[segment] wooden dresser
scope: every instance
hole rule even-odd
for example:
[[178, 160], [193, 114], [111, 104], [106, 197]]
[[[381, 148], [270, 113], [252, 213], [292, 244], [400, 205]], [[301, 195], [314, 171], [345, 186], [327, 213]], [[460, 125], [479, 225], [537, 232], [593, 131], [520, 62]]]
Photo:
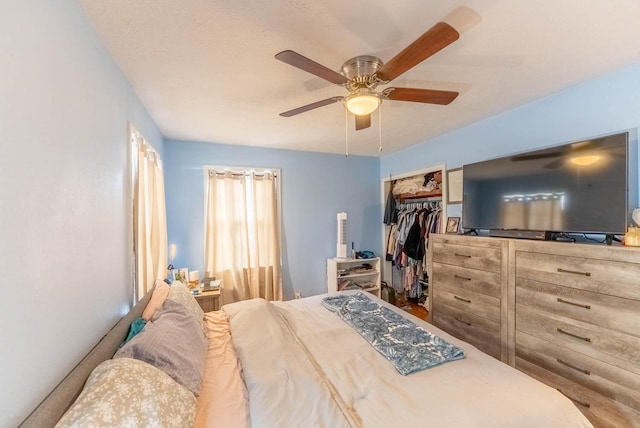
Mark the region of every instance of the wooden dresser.
[[[615, 247], [595, 244], [581, 244], [448, 235], [431, 235], [429, 246], [431, 283], [430, 314], [432, 323], [562, 392], [576, 404], [596, 427], [640, 427], [640, 248]], [[501, 308], [497, 319], [496, 304]]]
[[586, 244], [573, 244], [549, 242], [513, 241], [515, 264], [515, 334], [514, 339], [515, 367], [558, 389], [573, 400], [595, 426], [640, 426], [640, 251], [635, 248], [610, 247]]
[[430, 239], [430, 255], [431, 261], [429, 311], [429, 319], [432, 323], [455, 336], [472, 344], [484, 352], [506, 362], [507, 358], [507, 318], [506, 280], [507, 240], [488, 238], [469, 239], [468, 237], [456, 235], [432, 235]]

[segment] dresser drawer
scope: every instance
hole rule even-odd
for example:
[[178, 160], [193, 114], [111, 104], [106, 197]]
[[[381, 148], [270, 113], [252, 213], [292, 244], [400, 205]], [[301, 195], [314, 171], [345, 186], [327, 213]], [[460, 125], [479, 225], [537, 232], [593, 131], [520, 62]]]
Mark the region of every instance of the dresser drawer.
[[462, 245], [438, 242], [433, 242], [433, 261], [445, 264], [499, 273], [501, 270], [501, 248], [486, 247], [467, 245]]
[[640, 411], [634, 409], [582, 386], [521, 358], [516, 358], [515, 367], [542, 382], [557, 389], [566, 396], [571, 399], [596, 428], [607, 427], [614, 428], [640, 428]]
[[[640, 302], [632, 300], [566, 287], [550, 284], [523, 278], [516, 278], [516, 303], [527, 307], [560, 315], [587, 323], [629, 334], [633, 336], [640, 336]], [[640, 284], [635, 285], [640, 289]]]
[[489, 320], [443, 304], [439, 304], [432, 314], [433, 324], [456, 337], [469, 343], [481, 350], [497, 359], [501, 359], [500, 324]]
[[640, 264], [571, 256], [564, 256], [534, 252], [516, 251], [516, 277], [533, 279], [544, 282], [633, 299], [640, 300]]
[[456, 287], [499, 298], [501, 297], [502, 290], [501, 283], [501, 275], [498, 273], [490, 272], [434, 262], [433, 267], [432, 276], [439, 287], [455, 286]]
[[443, 287], [439, 286], [433, 289], [432, 294], [434, 301], [434, 308], [438, 308], [440, 304], [444, 304], [450, 307], [499, 323], [500, 321], [500, 299], [471, 291], [452, 286], [447, 286]]
[[516, 330], [536, 337], [550, 343], [565, 347], [577, 352], [608, 363], [640, 375], [640, 338], [551, 313], [531, 309], [526, 305], [518, 304], [516, 310]]
[[516, 331], [516, 358], [521, 358], [583, 386], [635, 409], [640, 409], [640, 375], [636, 374], [582, 354], [546, 341], [522, 332]]

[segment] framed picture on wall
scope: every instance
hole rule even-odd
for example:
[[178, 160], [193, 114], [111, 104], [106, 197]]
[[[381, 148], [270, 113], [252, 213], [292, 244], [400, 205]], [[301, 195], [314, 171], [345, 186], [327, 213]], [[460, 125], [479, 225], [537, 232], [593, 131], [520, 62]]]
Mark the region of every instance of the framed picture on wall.
[[462, 168], [447, 170], [447, 197], [446, 204], [455, 204], [462, 203], [463, 191], [462, 185], [463, 183], [463, 172]]
[[457, 233], [459, 228], [460, 218], [461, 217], [447, 217], [446, 233]]

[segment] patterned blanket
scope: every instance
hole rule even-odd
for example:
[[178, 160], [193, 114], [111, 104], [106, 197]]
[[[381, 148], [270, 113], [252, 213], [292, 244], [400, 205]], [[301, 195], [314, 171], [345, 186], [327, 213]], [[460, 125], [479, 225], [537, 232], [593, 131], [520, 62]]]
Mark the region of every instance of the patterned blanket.
[[325, 307], [334, 312], [362, 336], [381, 354], [394, 365], [397, 371], [403, 375], [423, 370], [447, 362], [465, 358], [462, 350], [437, 336], [425, 330], [399, 314], [373, 301], [360, 292], [355, 294], [331, 296], [325, 298], [321, 301]]

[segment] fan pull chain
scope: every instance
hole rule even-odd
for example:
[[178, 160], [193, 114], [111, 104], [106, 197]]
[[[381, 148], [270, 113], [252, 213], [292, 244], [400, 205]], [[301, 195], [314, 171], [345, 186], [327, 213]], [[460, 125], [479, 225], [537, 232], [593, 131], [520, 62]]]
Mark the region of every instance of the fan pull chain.
[[382, 107], [380, 105], [378, 108], [378, 124], [379, 148], [379, 152], [382, 152], [382, 144], [381, 117], [381, 111]]
[[348, 157], [348, 112], [345, 108], [345, 156]]

